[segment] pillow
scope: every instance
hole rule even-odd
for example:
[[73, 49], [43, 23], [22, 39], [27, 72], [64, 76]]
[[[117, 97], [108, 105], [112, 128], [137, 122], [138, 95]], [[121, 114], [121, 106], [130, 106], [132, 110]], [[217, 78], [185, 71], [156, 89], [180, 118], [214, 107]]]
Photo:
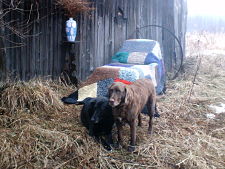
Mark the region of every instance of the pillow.
[[127, 63], [127, 59], [129, 54], [128, 52], [117, 52], [112, 58], [112, 62], [114, 63], [118, 62], [121, 63]]
[[145, 64], [145, 60], [148, 55], [148, 53], [142, 52], [131, 52], [131, 54], [130, 52], [127, 60], [127, 63], [136, 64]]
[[97, 95], [97, 83], [94, 83], [83, 87], [78, 90], [78, 101], [81, 101], [88, 97], [96, 97]]
[[139, 52], [117, 52], [112, 58], [112, 62], [115, 63], [119, 63], [117, 62], [121, 63], [136, 64], [141, 64], [141, 65], [154, 63], [158, 63], [158, 59], [153, 53]]

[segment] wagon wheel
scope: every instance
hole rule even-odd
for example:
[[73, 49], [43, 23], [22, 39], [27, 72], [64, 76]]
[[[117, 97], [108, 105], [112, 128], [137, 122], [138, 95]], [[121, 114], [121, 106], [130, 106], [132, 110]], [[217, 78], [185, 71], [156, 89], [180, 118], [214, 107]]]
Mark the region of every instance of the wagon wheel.
[[[167, 32], [175, 39], [178, 45], [179, 46], [175, 46], [174, 57], [174, 63], [172, 68], [173, 70], [173, 72], [166, 72], [167, 74], [167, 76], [169, 80], [173, 80], [178, 77], [179, 73], [183, 72], [183, 59], [184, 57], [183, 50], [181, 42], [175, 34], [167, 28], [163, 26], [157, 25], [145, 25], [147, 26], [143, 26], [138, 28], [132, 33], [130, 37], [137, 36], [135, 37], [139, 38], [143, 37], [143, 33], [140, 31], [143, 30], [145, 28], [154, 27], [159, 28], [166, 31]], [[177, 48], [179, 49], [180, 53], [180, 59], [175, 59], [177, 58], [176, 55]]]

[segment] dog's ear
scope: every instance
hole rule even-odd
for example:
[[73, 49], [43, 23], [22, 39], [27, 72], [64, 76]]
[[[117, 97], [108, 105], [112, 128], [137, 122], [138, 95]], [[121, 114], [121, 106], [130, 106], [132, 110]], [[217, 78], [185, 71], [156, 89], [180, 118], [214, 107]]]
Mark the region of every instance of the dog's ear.
[[85, 112], [90, 112], [91, 114], [94, 108], [95, 103], [96, 105], [96, 99], [94, 98], [87, 98], [82, 101], [84, 105], [82, 109], [84, 109]]
[[128, 87], [126, 86], [125, 85], [125, 89], [124, 92], [125, 90], [124, 101], [125, 104], [129, 103], [131, 97], [131, 93]]
[[111, 96], [110, 95], [110, 92], [109, 92], [111, 88], [114, 84], [113, 82], [112, 84], [108, 86], [108, 90], [106, 98], [107, 97]]
[[110, 90], [112, 87], [113, 85], [114, 87], [115, 83], [113, 83], [108, 86], [108, 90]]

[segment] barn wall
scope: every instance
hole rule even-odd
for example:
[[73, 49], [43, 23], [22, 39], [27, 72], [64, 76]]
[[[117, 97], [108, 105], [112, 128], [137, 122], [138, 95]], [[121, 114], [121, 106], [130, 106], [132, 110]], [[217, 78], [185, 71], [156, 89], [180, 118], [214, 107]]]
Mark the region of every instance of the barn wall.
[[[21, 10], [12, 10], [2, 17], [6, 26], [1, 25], [1, 35], [3, 42], [2, 48], [4, 48], [6, 61], [5, 63], [7, 76], [9, 76], [18, 79], [26, 80], [40, 76], [44, 77], [48, 76], [57, 78], [59, 76], [63, 68], [65, 55], [64, 52], [64, 43], [63, 45], [64, 33], [63, 20], [65, 20], [60, 10], [56, 8], [54, 0], [50, 0], [42, 1], [38, 4], [34, 3], [38, 1], [36, 1], [23, 0], [17, 8]], [[3, 1], [2, 5], [2, 9], [6, 10], [9, 8], [15, 8], [16, 3], [13, 4], [9, 1]], [[11, 1], [14, 2], [19, 2], [17, 1]], [[1, 58], [4, 56], [0, 56]]]
[[93, 71], [95, 67], [103, 65], [110, 62], [110, 59], [116, 51], [118, 51], [124, 41], [130, 38], [147, 38], [159, 41], [161, 45], [167, 71], [174, 71], [180, 65], [180, 49], [173, 36], [166, 31], [158, 27], [148, 27], [140, 29], [140, 33], [136, 33], [136, 29], [146, 25], [160, 25], [165, 27], [175, 34], [181, 40], [184, 48], [184, 39], [186, 24], [185, 26], [186, 18], [186, 0], [170, 0], [166, 1], [162, 0], [114, 0], [115, 1], [107, 0], [98, 0], [94, 5], [96, 10], [87, 15], [83, 15], [80, 21], [80, 36], [81, 46], [80, 51], [81, 55], [77, 59], [77, 76], [84, 79]]
[[[179, 51], [173, 37], [164, 30], [154, 27], [142, 28], [138, 34], [135, 29], [151, 24], [161, 25], [173, 32], [182, 40], [184, 46], [184, 42], [186, 9], [186, 0], [97, 0], [93, 0], [93, 4], [94, 10], [86, 14], [74, 16], [78, 23], [78, 34], [76, 43], [66, 43], [64, 26], [67, 19], [63, 14], [62, 11], [55, 6], [55, 0], [40, 1], [37, 11], [32, 11], [32, 15], [30, 15], [30, 5], [29, 0], [24, 0], [20, 7], [24, 9], [24, 12], [18, 11], [11, 12], [4, 17], [5, 22], [10, 22], [11, 26], [21, 23], [28, 26], [21, 27], [21, 32], [28, 32], [23, 36], [16, 34], [6, 26], [1, 26], [0, 47], [5, 49], [0, 51], [0, 59], [5, 62], [6, 71], [8, 76], [18, 77], [18, 79], [27, 80], [39, 76], [57, 78], [64, 72], [68, 74], [72, 80], [80, 79], [84, 80], [97, 66], [101, 66], [109, 62], [113, 54], [120, 48], [124, 40], [131, 38], [148, 38], [158, 40], [161, 44], [166, 67], [168, 71], [174, 71], [174, 66], [179, 58]], [[38, 4], [34, 4], [33, 8]]]

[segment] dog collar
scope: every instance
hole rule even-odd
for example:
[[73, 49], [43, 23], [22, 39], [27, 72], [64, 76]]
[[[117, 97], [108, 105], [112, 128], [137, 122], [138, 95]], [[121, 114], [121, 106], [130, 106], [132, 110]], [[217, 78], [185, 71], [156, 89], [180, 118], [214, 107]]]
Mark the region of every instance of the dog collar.
[[133, 84], [132, 83], [132, 82], [118, 78], [116, 78], [115, 77], [114, 82], [121, 82], [127, 85]]

